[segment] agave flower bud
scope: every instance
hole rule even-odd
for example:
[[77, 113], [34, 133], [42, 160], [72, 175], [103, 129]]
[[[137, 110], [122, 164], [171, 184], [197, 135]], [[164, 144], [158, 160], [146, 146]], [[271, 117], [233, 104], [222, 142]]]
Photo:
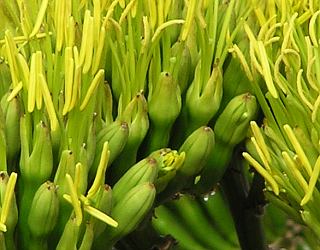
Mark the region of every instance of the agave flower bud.
[[59, 202], [57, 192], [57, 187], [51, 182], [47, 181], [40, 186], [35, 195], [33, 199], [28, 218], [28, 225], [30, 230], [31, 236], [35, 238], [35, 241], [39, 240], [40, 241], [46, 238], [52, 231], [57, 221], [59, 209]]
[[[235, 145], [244, 139], [249, 126], [249, 122], [254, 119], [257, 114], [258, 108], [256, 101], [256, 99], [252, 94], [247, 93], [235, 97], [231, 100], [223, 111], [219, 116], [215, 124], [214, 129], [215, 134], [217, 139], [221, 140], [221, 142], [230, 145]], [[229, 132], [232, 131], [232, 133]]]
[[146, 100], [142, 93], [138, 93], [127, 106], [123, 112], [118, 119], [127, 122], [129, 129], [129, 133], [128, 137], [127, 142], [123, 150], [119, 156], [115, 161], [110, 171], [111, 179], [112, 183], [116, 181], [126, 172], [129, 167], [133, 165], [136, 161], [138, 150], [141, 144], [147, 133], [149, 126], [149, 122], [147, 110], [147, 105]]
[[153, 204], [156, 193], [154, 185], [147, 182], [136, 186], [122, 196], [120, 201], [114, 207], [111, 214], [114, 219], [118, 222], [118, 227], [116, 228], [107, 227], [107, 228], [101, 236], [94, 242], [94, 246], [97, 249], [107, 249], [107, 247], [110, 247], [116, 243], [120, 239], [135, 229], [150, 210]]
[[151, 152], [160, 148], [166, 147], [169, 141], [169, 138], [172, 126], [179, 114], [181, 109], [181, 98], [180, 89], [176, 82], [168, 72], [162, 72], [158, 81], [148, 98], [149, 115], [151, 122], [151, 126], [146, 148]]
[[7, 148], [6, 143], [5, 130], [3, 125], [5, 124], [4, 119], [2, 112], [1, 106], [0, 108], [0, 170], [3, 171], [7, 171], [7, 153], [6, 155]]
[[202, 72], [201, 68], [202, 65], [200, 60], [195, 71], [195, 75], [194, 79], [192, 83], [188, 89], [186, 97], [186, 106], [188, 114], [188, 128], [190, 132], [197, 128], [201, 126], [207, 125], [219, 109], [222, 96], [222, 80], [222, 70], [219, 66], [214, 66], [210, 77], [206, 80], [204, 76], [201, 76]]
[[105, 142], [108, 141], [109, 148], [110, 152], [110, 155], [108, 163], [110, 165], [121, 152], [127, 142], [128, 137], [129, 133], [129, 128], [127, 123], [122, 121], [116, 121], [112, 123], [112, 124], [101, 129], [97, 135], [97, 140], [95, 157], [92, 165], [89, 172], [89, 178], [92, 179], [97, 170], [100, 160], [100, 156]]
[[[6, 95], [2, 98], [6, 99], [3, 101], [7, 102], [7, 104], [4, 111], [5, 121], [5, 130], [7, 145], [7, 159], [9, 164], [11, 165], [16, 160], [20, 150], [20, 117], [21, 113], [20, 106], [20, 102], [18, 98], [16, 97], [8, 101]], [[13, 143], [8, 143], [10, 142], [15, 142]]]
[[77, 225], [76, 218], [71, 215], [64, 228], [64, 230], [57, 245], [56, 249], [59, 250], [66, 250], [64, 249], [76, 250], [77, 248], [77, 243], [79, 235], [79, 230], [81, 228]]
[[113, 187], [113, 201], [115, 205], [122, 200], [124, 195], [137, 185], [142, 184], [147, 182], [152, 183], [156, 180], [158, 172], [158, 163], [156, 159], [152, 157], [147, 157], [137, 163], [128, 170], [119, 180]]

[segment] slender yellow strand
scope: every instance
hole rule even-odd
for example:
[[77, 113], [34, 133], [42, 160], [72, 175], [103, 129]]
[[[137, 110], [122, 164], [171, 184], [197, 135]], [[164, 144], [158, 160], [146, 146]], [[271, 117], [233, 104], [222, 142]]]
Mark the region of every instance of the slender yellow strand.
[[117, 227], [118, 226], [118, 222], [113, 219], [109, 216], [102, 212], [97, 209], [90, 206], [84, 206], [84, 210], [89, 214], [94, 217], [100, 220], [113, 227]]
[[101, 68], [95, 76], [91, 83], [84, 99], [80, 107], [80, 111], [82, 111], [87, 105], [90, 99], [93, 95], [95, 90], [100, 82], [103, 80], [104, 74], [104, 70], [102, 69]]
[[76, 187], [74, 185], [72, 178], [69, 174], [66, 174], [66, 178], [69, 188], [70, 192], [70, 196], [74, 210], [75, 215], [76, 219], [76, 222], [77, 226], [80, 226], [82, 222], [82, 218], [83, 218], [82, 212], [79, 199], [78, 198]]
[[309, 36], [306, 36], [305, 39], [307, 46], [307, 56], [308, 60], [307, 65], [307, 72], [306, 74], [308, 82], [311, 87], [317, 91], [319, 91], [319, 88], [317, 83], [314, 78], [313, 66], [315, 62], [315, 57], [313, 54], [313, 48], [311, 44], [311, 41]]
[[312, 16], [312, 12], [310, 10], [306, 10], [297, 18], [296, 22], [298, 26], [303, 26], [301, 25], [307, 21], [309, 21]]
[[288, 93], [288, 89], [286, 83], [283, 83], [282, 79], [279, 77], [281, 76], [280, 69], [280, 64], [283, 60], [283, 53], [281, 53], [277, 59], [276, 59], [274, 67], [274, 78], [277, 85], [279, 86], [283, 93], [287, 94]]
[[56, 49], [58, 52], [61, 51], [64, 39], [64, 35], [65, 11], [65, 4], [63, 0], [58, 0], [58, 8], [57, 18], [56, 37]]
[[36, 77], [40, 74], [42, 74], [42, 53], [41, 51], [37, 51], [35, 57], [35, 76], [36, 74], [35, 83], [35, 96], [36, 106], [39, 111], [42, 107], [42, 96], [41, 89], [39, 85], [38, 77]]
[[268, 40], [265, 40], [263, 44], [264, 44], [265, 48], [266, 47], [272, 44], [273, 43], [280, 41], [280, 37], [278, 36], [274, 37], [273, 37]]
[[153, 29], [154, 31], [157, 23], [157, 10], [156, 1], [150, 0], [148, 0], [149, 15], [151, 24], [152, 31]]
[[254, 8], [254, 11], [258, 21], [260, 25], [261, 26], [262, 26], [266, 23], [266, 19], [261, 9], [262, 8]]
[[29, 82], [28, 99], [28, 112], [33, 112], [35, 105], [36, 86], [36, 57], [34, 52], [31, 57], [30, 74]]
[[76, 188], [76, 190], [79, 190], [81, 181], [81, 176], [82, 178], [81, 174], [83, 170], [83, 166], [79, 161], [75, 166], [75, 172], [74, 185]]
[[289, 125], [287, 124], [286, 123], [283, 127], [291, 143], [295, 150], [297, 155], [301, 162], [307, 172], [310, 177], [312, 173], [312, 168], [310, 163], [302, 148], [293, 131]]
[[17, 74], [18, 72], [15, 59], [16, 53], [16, 48], [11, 35], [9, 31], [8, 30], [5, 34], [5, 46], [7, 57], [8, 63], [10, 68], [10, 72], [13, 86], [16, 86], [18, 83], [18, 78]]
[[74, 16], [70, 16], [67, 21], [66, 36], [66, 46], [69, 47], [73, 47], [75, 43], [75, 21], [73, 17]]
[[250, 68], [245, 58], [245, 57], [242, 52], [236, 44], [232, 47], [233, 50], [236, 54], [238, 58], [239, 59], [244, 71], [246, 75], [250, 81], [253, 81], [253, 76], [250, 70]]
[[267, 87], [270, 93], [274, 98], [278, 98], [278, 94], [273, 82], [270, 67], [268, 61], [267, 54], [263, 45], [262, 41], [258, 41], [258, 45], [259, 51], [261, 58], [261, 64], [263, 72], [263, 76], [265, 80]]
[[276, 195], [279, 195], [279, 187], [277, 183], [271, 174], [268, 173], [253, 157], [246, 152], [242, 153], [243, 156], [256, 170], [270, 185], [273, 191]]
[[320, 156], [318, 156], [318, 157], [315, 164], [312, 174], [310, 178], [307, 193], [306, 191], [305, 195], [301, 201], [300, 205], [302, 206], [306, 204], [312, 197], [313, 192], [319, 176], [320, 170]]
[[54, 106], [45, 78], [43, 74], [41, 74], [37, 77], [39, 77], [39, 81], [42, 94], [43, 94], [44, 101], [47, 111], [50, 121], [50, 126], [52, 131], [56, 131], [58, 129], [59, 125]]
[[100, 65], [101, 57], [105, 43], [105, 39], [106, 31], [104, 27], [101, 27], [100, 35], [97, 47], [97, 50], [95, 50], [93, 62], [92, 69], [92, 74], [94, 75], [97, 71]]
[[114, 0], [116, 1], [113, 1], [109, 7], [106, 15], [103, 22], [102, 26], [106, 28], [107, 26], [107, 24], [110, 18], [111, 18], [114, 11], [115, 6], [118, 4], [119, 0]]
[[131, 0], [127, 5], [121, 14], [119, 21], [119, 25], [123, 25], [122, 24], [126, 19], [129, 13], [133, 7], [133, 6], [136, 1], [137, 0]]
[[0, 231], [5, 232], [7, 232], [7, 228], [6, 225], [0, 222]]
[[20, 66], [21, 70], [20, 72], [22, 72], [23, 82], [25, 84], [24, 88], [25, 87], [27, 91], [29, 87], [29, 81], [30, 73], [28, 65], [24, 57], [24, 56], [19, 53], [18, 52], [17, 59], [17, 60]]
[[103, 146], [103, 149], [101, 155], [99, 164], [97, 169], [96, 176], [92, 185], [89, 191], [88, 192], [87, 197], [90, 198], [94, 196], [97, 192], [102, 184], [104, 184], [104, 178], [108, 163], [110, 155], [110, 152], [108, 142], [105, 142]]
[[313, 110], [313, 106], [309, 100], [308, 100], [304, 94], [302, 87], [302, 77], [303, 69], [301, 69], [298, 71], [297, 78], [297, 90], [300, 97], [303, 102], [307, 105], [310, 110]]
[[43, 21], [47, 8], [49, 0], [42, 0], [41, 3], [36, 20], [35, 24], [31, 33], [29, 36], [31, 38], [36, 35], [36, 34], [39, 30]]
[[80, 65], [83, 65], [85, 59], [87, 48], [88, 41], [89, 37], [88, 38], [89, 30], [88, 31], [89, 27], [90, 11], [90, 10], [86, 10], [84, 20], [83, 31], [81, 45], [79, 57], [79, 61]]
[[257, 70], [262, 76], [263, 74], [262, 66], [259, 63], [255, 55], [255, 48], [254, 48], [256, 44], [256, 42], [250, 41], [249, 49], [249, 53], [251, 61], [251, 65], [253, 69]]
[[65, 50], [65, 87], [64, 94], [65, 100], [62, 114], [65, 115], [66, 115], [69, 110], [73, 93], [72, 94], [73, 88], [74, 66], [74, 61], [72, 57], [72, 49], [71, 47], [67, 47]]
[[190, 31], [191, 27], [195, 20], [194, 21], [195, 12], [197, 4], [197, 1], [193, 0], [189, 2], [189, 6], [187, 12], [185, 24], [183, 25], [181, 33], [181, 40], [184, 41], [185, 41]]
[[93, 13], [93, 21], [94, 39], [94, 48], [98, 43], [100, 38], [100, 34], [101, 16], [101, 1], [99, 0], [93, 0], [93, 8], [94, 6]]
[[274, 20], [276, 20], [276, 15], [274, 15], [274, 16], [270, 18], [262, 25], [258, 34], [257, 39], [258, 40], [264, 41], [265, 39], [266, 32], [271, 28], [269, 27], [270, 23]]
[[17, 85], [17, 86], [13, 88], [13, 89], [7, 98], [8, 103], [9, 102], [17, 96], [20, 91], [21, 91], [23, 87], [23, 83], [20, 81]]
[[70, 111], [75, 107], [76, 103], [77, 99], [78, 101], [78, 96], [80, 96], [80, 90], [81, 80], [82, 70], [81, 66], [76, 66], [75, 70], [74, 79], [73, 85], [72, 94], [71, 102], [69, 106], [69, 110], [67, 111]]
[[319, 109], [320, 103], [320, 94], [319, 94], [313, 106], [312, 115], [311, 113], [312, 122], [315, 123], [317, 117], [317, 113]]
[[89, 17], [88, 24], [88, 32], [87, 34], [88, 36], [85, 51], [85, 60], [83, 66], [83, 72], [84, 74], [88, 73], [91, 67], [92, 63], [93, 52], [94, 46], [94, 38], [93, 21], [93, 17]]
[[176, 20], [171, 20], [164, 23], [157, 28], [152, 38], [152, 42], [154, 42], [160, 35], [161, 31], [170, 26], [177, 24], [181, 24], [185, 23], [185, 21], [181, 19], [174, 19]]
[[253, 137], [250, 138], [253, 144], [254, 145], [257, 152], [264, 165], [265, 169], [269, 172], [272, 173], [272, 171], [267, 159], [263, 152], [259, 146], [255, 138]]
[[9, 214], [12, 201], [14, 194], [15, 185], [17, 180], [17, 173], [13, 172], [10, 175], [5, 193], [1, 211], [0, 220], [1, 223], [5, 224]]
[[320, 10], [319, 10], [313, 14], [310, 20], [309, 25], [309, 32], [310, 38], [312, 42], [315, 47], [318, 47], [318, 42], [317, 37], [318, 37], [316, 33], [315, 23], [317, 18], [320, 13]]
[[276, 29], [282, 26], [282, 23], [276, 23], [267, 30], [265, 36], [265, 41], [268, 40], [272, 39], [274, 36], [275, 31], [276, 33]]
[[268, 148], [266, 144], [260, 129], [256, 122], [255, 121], [251, 121], [250, 123], [251, 129], [256, 140], [260, 147], [268, 162], [271, 162], [271, 157], [269, 153]]
[[304, 191], [305, 192], [306, 192], [308, 188], [308, 184], [299, 170], [298, 167], [295, 162], [289, 155], [287, 152], [283, 151], [282, 154], [284, 160], [287, 166], [293, 174], [295, 176], [296, 180]]

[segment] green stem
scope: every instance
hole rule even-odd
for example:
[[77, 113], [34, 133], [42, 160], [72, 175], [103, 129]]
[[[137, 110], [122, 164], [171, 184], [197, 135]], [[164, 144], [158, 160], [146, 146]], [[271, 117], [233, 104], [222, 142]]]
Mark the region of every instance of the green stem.
[[[259, 249], [263, 250], [267, 249], [263, 233], [260, 215], [261, 215], [261, 209], [264, 204], [263, 192], [264, 184], [263, 180], [260, 175], [255, 174], [250, 191], [248, 189], [248, 188], [240, 169], [241, 155], [235, 154], [222, 180], [221, 184], [230, 205], [231, 212], [234, 220], [240, 244], [242, 250], [254, 250]], [[247, 195], [248, 191], [250, 195]]]

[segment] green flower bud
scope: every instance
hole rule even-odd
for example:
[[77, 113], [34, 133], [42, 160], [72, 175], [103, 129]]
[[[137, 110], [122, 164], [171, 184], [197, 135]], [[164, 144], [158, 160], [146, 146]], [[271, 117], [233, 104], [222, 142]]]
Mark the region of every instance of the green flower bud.
[[77, 250], [77, 243], [79, 235], [79, 231], [80, 227], [78, 226], [76, 222], [76, 218], [72, 215], [67, 222], [64, 228], [64, 230], [57, 245], [56, 250], [64, 250], [68, 249], [73, 250]]
[[124, 195], [137, 185], [142, 184], [147, 182], [152, 183], [156, 180], [158, 172], [158, 163], [156, 159], [152, 157], [147, 157], [137, 163], [128, 170], [119, 180], [113, 187], [113, 201], [115, 205], [122, 200]]
[[223, 111], [219, 116], [215, 124], [214, 129], [215, 134], [218, 139], [222, 142], [228, 145], [232, 145], [233, 146], [237, 144], [245, 138], [249, 126], [249, 122], [254, 119], [257, 114], [258, 108], [256, 100], [254, 96], [249, 93], [245, 93], [237, 96], [232, 99]]
[[28, 218], [28, 224], [32, 237], [39, 238], [44, 238], [51, 233], [57, 221], [59, 209], [59, 202], [57, 194], [57, 187], [51, 182], [47, 181], [40, 186], [35, 195], [31, 206]]

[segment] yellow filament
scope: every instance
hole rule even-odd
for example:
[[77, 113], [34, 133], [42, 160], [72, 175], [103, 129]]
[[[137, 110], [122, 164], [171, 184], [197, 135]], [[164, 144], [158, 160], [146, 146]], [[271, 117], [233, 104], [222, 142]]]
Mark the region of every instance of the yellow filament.
[[102, 69], [100, 69], [94, 78], [91, 83], [84, 99], [80, 107], [80, 111], [82, 111], [87, 105], [91, 97], [94, 93], [94, 92], [98, 85], [103, 79], [104, 75], [104, 70]]
[[152, 38], [152, 42], [154, 42], [159, 36], [162, 30], [163, 30], [168, 27], [172, 25], [178, 24], [182, 24], [186, 22], [185, 21], [180, 19], [174, 19], [176, 20], [171, 20], [164, 23], [157, 28]]
[[319, 156], [316, 161], [312, 174], [310, 178], [307, 193], [306, 191], [305, 195], [301, 201], [300, 205], [302, 206], [306, 204], [311, 198], [316, 184], [319, 176], [320, 170], [320, 156]]
[[313, 110], [313, 105], [308, 100], [306, 97], [303, 92], [302, 85], [302, 75], [303, 71], [301, 68], [298, 72], [297, 77], [297, 90], [300, 97], [303, 102], [307, 105], [310, 110]]
[[126, 18], [133, 7], [134, 3], [135, 5], [136, 0], [131, 0], [125, 8], [122, 13], [119, 20], [119, 25], [122, 25], [123, 22]]
[[272, 172], [270, 166], [266, 157], [261, 149], [258, 144], [254, 137], [251, 137], [251, 140], [254, 145], [257, 152], [259, 156], [262, 161], [263, 164], [267, 171], [271, 173]]
[[244, 71], [246, 74], [246, 75], [250, 81], [253, 81], [253, 76], [251, 72], [248, 64], [245, 58], [245, 57], [242, 52], [237, 45], [234, 45], [232, 49], [233, 49], [233, 50], [236, 54], [239, 59]]
[[318, 47], [318, 42], [316, 33], [315, 24], [317, 18], [320, 13], [320, 10], [319, 10], [313, 14], [310, 20], [309, 26], [309, 30], [310, 38], [312, 42], [315, 47]]
[[17, 86], [13, 89], [7, 98], [8, 103], [9, 102], [16, 97], [21, 90], [23, 86], [22, 82], [20, 81]]
[[242, 155], [256, 170], [270, 185], [273, 191], [276, 195], [279, 195], [279, 187], [277, 183], [273, 177], [256, 161], [252, 156], [245, 152]]
[[278, 94], [273, 82], [270, 67], [268, 61], [267, 53], [266, 52], [262, 42], [260, 41], [258, 41], [258, 46], [261, 59], [261, 63], [262, 67], [263, 75], [264, 78], [268, 89], [270, 93], [274, 98], [278, 98]]
[[310, 163], [302, 148], [293, 131], [289, 125], [287, 124], [283, 127], [290, 141], [296, 152], [296, 153], [309, 176], [311, 176], [312, 172], [312, 168]]
[[59, 125], [59, 123], [56, 115], [55, 110], [49, 90], [44, 76], [42, 75], [44, 74], [40, 74], [39, 77], [39, 82], [41, 90], [44, 100], [47, 111], [50, 121], [50, 126], [52, 131], [56, 131]]
[[30, 76], [29, 80], [28, 101], [28, 112], [30, 112], [31, 113], [34, 109], [35, 105], [36, 91], [36, 57], [34, 52], [31, 57]]
[[44, 0], [42, 1], [41, 2], [40, 9], [39, 9], [35, 24], [33, 29], [29, 37], [31, 38], [36, 35], [40, 28], [45, 15], [45, 14], [48, 4], [49, 1], [48, 0]]
[[295, 162], [289, 155], [286, 151], [282, 152], [282, 155], [286, 164], [295, 177], [296, 179], [296, 180], [304, 191], [305, 193], [308, 188], [308, 185], [306, 181], [301, 173], [298, 168], [298, 167]]
[[79, 199], [78, 198], [77, 191], [72, 179], [72, 177], [68, 174], [66, 174], [66, 178], [70, 191], [70, 196], [72, 204], [74, 209], [76, 220], [77, 227], [81, 225], [83, 216], [82, 217], [82, 212]]
[[109, 216], [102, 212], [97, 209], [90, 206], [84, 206], [84, 210], [91, 215], [96, 218], [100, 220], [113, 227], [117, 227], [118, 226], [118, 222], [113, 219]]
[[17, 174], [14, 172], [13, 171], [10, 175], [4, 197], [1, 213], [0, 218], [0, 222], [3, 224], [5, 224], [9, 213], [10, 211], [10, 207], [12, 203], [12, 200], [14, 196], [14, 190], [17, 179]]
[[96, 194], [100, 187], [104, 182], [104, 178], [108, 163], [110, 155], [109, 146], [108, 147], [108, 142], [105, 142], [103, 146], [103, 150], [102, 151], [100, 160], [97, 171], [96, 176], [92, 185], [87, 195], [88, 198], [92, 197]]

